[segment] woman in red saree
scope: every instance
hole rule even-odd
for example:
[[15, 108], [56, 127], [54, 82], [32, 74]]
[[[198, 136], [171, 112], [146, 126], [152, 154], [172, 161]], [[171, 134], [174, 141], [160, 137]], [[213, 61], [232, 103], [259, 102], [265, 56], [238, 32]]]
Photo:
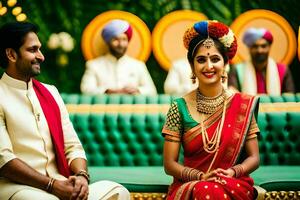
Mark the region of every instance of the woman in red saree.
[[[200, 21], [185, 32], [184, 43], [188, 51], [188, 57], [193, 73], [192, 80], [197, 78], [199, 84], [198, 88], [181, 98], [175, 100], [170, 107], [162, 133], [165, 138], [164, 147], [164, 166], [166, 173], [174, 177], [174, 181], [169, 188], [167, 199], [188, 199], [229, 199], [240, 200], [254, 199], [253, 181], [248, 175], [259, 166], [259, 154], [257, 138], [258, 128], [255, 118], [258, 108], [258, 98], [253, 96], [239, 93], [234, 93], [225, 89], [222, 83], [224, 79], [225, 67], [235, 54], [237, 46], [235, 37], [231, 30], [225, 25], [216, 21]], [[179, 161], [180, 149], [181, 144], [184, 151], [184, 161], [182, 165]]]

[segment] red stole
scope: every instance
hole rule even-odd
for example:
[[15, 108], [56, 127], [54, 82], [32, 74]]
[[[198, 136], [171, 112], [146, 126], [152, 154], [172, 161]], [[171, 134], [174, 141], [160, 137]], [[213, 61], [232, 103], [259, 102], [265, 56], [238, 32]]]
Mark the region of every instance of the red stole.
[[257, 89], [257, 93], [260, 94], [265, 94], [267, 93], [266, 88], [265, 79], [263, 74], [261, 73], [263, 72], [257, 71], [256, 70], [256, 75]]
[[[262, 72], [256, 71], [257, 90], [257, 93], [260, 94], [265, 94], [267, 93], [266, 88], [266, 81], [264, 76]], [[278, 63], [277, 64], [277, 68], [280, 80], [280, 85], [282, 89], [283, 80], [286, 73], [286, 69], [287, 69], [286, 65]]]
[[45, 86], [43, 85], [38, 81], [34, 79], [32, 79], [33, 85], [33, 87], [39, 101], [44, 114], [50, 131], [53, 144], [55, 149], [56, 161], [58, 169], [58, 170], [63, 176], [68, 177], [70, 176], [70, 170], [65, 156], [64, 147], [64, 142], [63, 131], [61, 121], [61, 116], [59, 107], [56, 102], [54, 98]]

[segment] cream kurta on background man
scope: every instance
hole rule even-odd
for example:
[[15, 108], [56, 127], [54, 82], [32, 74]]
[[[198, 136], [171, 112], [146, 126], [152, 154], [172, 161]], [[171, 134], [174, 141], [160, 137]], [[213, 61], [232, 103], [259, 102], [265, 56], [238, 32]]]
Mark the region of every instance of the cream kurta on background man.
[[109, 53], [105, 55], [86, 62], [86, 70], [82, 79], [81, 85], [81, 89], [83, 93], [92, 94], [104, 94], [109, 89], [116, 89], [114, 90], [122, 89], [125, 85], [133, 88], [137, 88], [140, 94], [148, 95], [152, 95], [156, 94], [156, 90], [153, 82], [145, 64], [144, 63], [126, 55], [125, 55], [118, 59]]
[[138, 60], [126, 54], [129, 42], [133, 33], [131, 25], [126, 20], [115, 19], [108, 22], [100, 33], [109, 50], [106, 55], [102, 55], [94, 59], [87, 61], [86, 65], [86, 69], [83, 75], [80, 88], [81, 88], [82, 93], [89, 94], [105, 94], [103, 93], [111, 94], [115, 93], [128, 94], [134, 94], [153, 95], [157, 94], [156, 88], [144, 62]]

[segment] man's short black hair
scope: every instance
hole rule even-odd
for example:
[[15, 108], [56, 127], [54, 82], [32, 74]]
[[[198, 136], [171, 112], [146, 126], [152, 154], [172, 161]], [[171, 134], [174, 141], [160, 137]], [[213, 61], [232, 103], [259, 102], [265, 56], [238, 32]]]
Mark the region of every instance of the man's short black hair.
[[27, 22], [10, 22], [12, 23], [7, 23], [3, 25], [0, 29], [0, 65], [2, 68], [6, 68], [8, 63], [8, 59], [6, 55], [6, 50], [7, 48], [11, 48], [18, 52], [19, 48], [23, 45], [25, 36], [30, 32], [38, 33], [38, 26], [34, 24]]

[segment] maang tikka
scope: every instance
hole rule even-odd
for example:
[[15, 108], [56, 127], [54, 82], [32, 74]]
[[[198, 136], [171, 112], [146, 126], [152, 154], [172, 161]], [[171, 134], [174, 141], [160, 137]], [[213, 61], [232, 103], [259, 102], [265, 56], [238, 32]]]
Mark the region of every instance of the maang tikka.
[[214, 42], [212, 38], [211, 39], [209, 35], [208, 24], [207, 26], [207, 37], [202, 44], [205, 48], [209, 49], [214, 46], [215, 46]]
[[202, 44], [205, 48], [209, 49], [215, 45], [213, 39], [212, 39], [208, 36], [207, 40], [206, 38], [205, 40]]

